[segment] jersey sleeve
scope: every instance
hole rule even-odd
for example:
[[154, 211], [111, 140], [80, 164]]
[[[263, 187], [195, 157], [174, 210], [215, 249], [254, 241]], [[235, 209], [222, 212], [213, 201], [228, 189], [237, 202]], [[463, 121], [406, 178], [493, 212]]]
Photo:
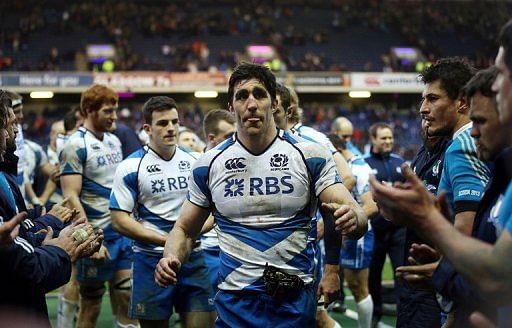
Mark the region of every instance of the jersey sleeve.
[[83, 174], [85, 162], [86, 162], [86, 151], [85, 144], [77, 138], [68, 142], [63, 149], [59, 157], [60, 166], [61, 170], [61, 175], [78, 174]]
[[212, 204], [212, 199], [211, 192], [208, 185], [208, 180], [209, 168], [212, 164], [208, 161], [209, 156], [203, 156], [194, 164], [189, 181], [189, 187], [187, 197], [189, 201], [198, 206], [204, 208], [210, 208]]
[[476, 210], [476, 206], [483, 195], [490, 173], [486, 165], [476, 157], [476, 153], [466, 150], [462, 147], [453, 149], [449, 149], [445, 156], [445, 161], [440, 184], [438, 190], [450, 190], [453, 196], [453, 205], [455, 213], [471, 210]]
[[109, 208], [111, 210], [118, 210], [130, 213], [133, 211], [137, 199], [138, 191], [138, 174], [137, 170], [139, 159], [128, 158], [119, 164], [116, 170], [112, 189], [110, 197]]
[[322, 191], [331, 185], [341, 182], [341, 180], [337, 171], [333, 157], [326, 148], [320, 146], [317, 144], [311, 143], [306, 147], [305, 154], [306, 163], [312, 176], [312, 180], [314, 184], [315, 194], [318, 197]]
[[359, 165], [354, 165], [353, 168], [353, 172], [356, 178], [356, 189], [359, 195], [362, 195], [367, 192], [370, 191], [369, 186], [369, 178], [371, 174], [372, 174], [371, 169], [368, 164], [361, 159], [362, 163]]

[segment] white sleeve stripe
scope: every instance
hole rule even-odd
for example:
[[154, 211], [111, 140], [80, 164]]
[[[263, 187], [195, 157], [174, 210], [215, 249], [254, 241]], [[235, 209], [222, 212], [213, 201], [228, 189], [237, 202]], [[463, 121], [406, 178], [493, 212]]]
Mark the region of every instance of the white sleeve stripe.
[[24, 239], [20, 237], [16, 237], [13, 242], [20, 246], [26, 251], [29, 253], [34, 253], [34, 250], [32, 246]]

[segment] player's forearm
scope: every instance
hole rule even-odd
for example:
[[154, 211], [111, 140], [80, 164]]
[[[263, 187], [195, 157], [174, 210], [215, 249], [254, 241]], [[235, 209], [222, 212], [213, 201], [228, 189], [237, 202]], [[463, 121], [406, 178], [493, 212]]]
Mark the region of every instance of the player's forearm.
[[51, 196], [55, 190], [56, 188], [56, 184], [50, 179], [48, 179], [44, 190], [39, 198], [43, 204], [45, 204]]
[[208, 232], [213, 229], [214, 225], [214, 220], [213, 216], [210, 215], [206, 221], [205, 222], [202, 228], [200, 233], [201, 235]]
[[488, 297], [503, 297], [504, 293], [511, 292], [512, 288], [508, 288], [507, 292], [508, 278], [502, 279], [504, 270], [496, 260], [495, 258], [493, 245], [485, 243], [477, 239], [467, 236], [460, 232], [453, 226], [437, 211], [431, 215], [432, 220], [427, 220], [430, 222], [422, 227], [420, 233], [426, 240], [436, 245], [443, 255], [450, 261], [457, 271], [469, 280], [482, 293]]
[[473, 225], [476, 212], [472, 211], [464, 211], [466, 212], [461, 212], [456, 214], [455, 216], [454, 223], [454, 227], [459, 231], [465, 235], [470, 236], [472, 232]]
[[80, 201], [79, 196], [73, 193], [68, 193], [67, 194], [65, 190], [63, 190], [63, 194], [64, 198], [68, 198], [68, 200], [69, 208], [73, 209], [73, 208], [79, 212], [79, 215], [75, 218], [87, 217], [86, 213]]
[[155, 244], [159, 246], [164, 246], [166, 241], [166, 236], [159, 233], [155, 231], [147, 229], [139, 222], [132, 218], [125, 212], [120, 213], [112, 212], [112, 225], [113, 229], [123, 235], [135, 240], [142, 242], [148, 243]]
[[362, 237], [368, 230], [368, 218], [363, 209], [359, 205], [355, 205], [354, 204], [353, 209], [356, 214], [357, 225], [355, 230], [351, 233], [346, 236], [350, 238], [356, 240]]
[[169, 234], [166, 241], [165, 246], [164, 253], [164, 257], [169, 256], [167, 255], [172, 254], [178, 258], [181, 263], [185, 263], [189, 255], [192, 251], [197, 236], [193, 236], [187, 235], [182, 227], [176, 224]]

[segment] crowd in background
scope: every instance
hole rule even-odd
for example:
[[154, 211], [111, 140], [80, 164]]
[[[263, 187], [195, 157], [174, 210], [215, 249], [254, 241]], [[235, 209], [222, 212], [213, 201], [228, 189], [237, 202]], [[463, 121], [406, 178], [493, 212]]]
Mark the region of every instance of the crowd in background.
[[[492, 6], [480, 1], [468, 1], [467, 5], [460, 6], [458, 1], [442, 1], [431, 7], [428, 1], [369, 1], [339, 0], [330, 2], [314, 1], [251, 1], [237, 2], [230, 0], [217, 1], [213, 4], [206, 1], [101, 1], [89, 0], [69, 4], [60, 0], [35, 1], [24, 0], [0, 4], [3, 17], [0, 23], [0, 70], [43, 70], [48, 71], [89, 69], [84, 48], [87, 43], [112, 43], [116, 48], [115, 70], [161, 70], [186, 71], [218, 69], [225, 70], [233, 68], [240, 59], [248, 42], [259, 42], [274, 45], [281, 60], [280, 70], [299, 71], [379, 70], [404, 71], [414, 70], [414, 66], [392, 60], [388, 53], [380, 53], [368, 45], [366, 51], [374, 58], [360, 67], [354, 67], [345, 61], [348, 54], [329, 53], [329, 46], [338, 42], [336, 33], [355, 27], [399, 38], [402, 44], [389, 44], [389, 47], [398, 46], [417, 47], [424, 53], [425, 60], [432, 61], [448, 54], [437, 42], [439, 36], [448, 34], [455, 39], [478, 41], [478, 47], [465, 53], [475, 67], [488, 67], [495, 53], [496, 30], [505, 22], [510, 4], [505, 2], [493, 2]], [[84, 42], [73, 48], [67, 48], [60, 44], [51, 44], [45, 35], [72, 36]], [[147, 53], [146, 41], [159, 45], [159, 60]], [[231, 41], [225, 44], [207, 43], [214, 37], [228, 37]]]

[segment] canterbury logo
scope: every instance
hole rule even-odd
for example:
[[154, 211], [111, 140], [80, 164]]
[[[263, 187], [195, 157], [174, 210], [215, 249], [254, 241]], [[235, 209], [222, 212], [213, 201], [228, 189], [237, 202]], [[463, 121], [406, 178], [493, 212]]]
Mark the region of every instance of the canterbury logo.
[[239, 158], [228, 159], [225, 163], [225, 166], [227, 170], [242, 169], [246, 167], [246, 166], [242, 161], [246, 160], [245, 158], [241, 157]]
[[151, 173], [160, 172], [161, 172], [161, 170], [159, 164], [154, 164], [156, 165], [150, 165], [146, 167], [147, 172]]

